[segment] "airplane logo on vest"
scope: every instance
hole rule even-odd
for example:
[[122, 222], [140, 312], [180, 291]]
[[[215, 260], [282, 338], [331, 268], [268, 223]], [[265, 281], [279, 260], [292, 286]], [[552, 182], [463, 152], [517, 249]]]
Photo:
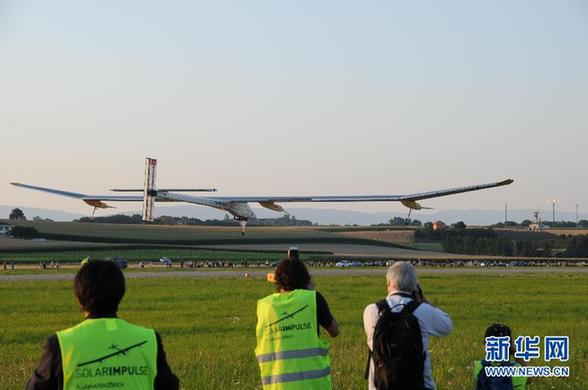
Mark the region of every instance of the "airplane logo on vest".
[[302, 311], [308, 307], [308, 304], [301, 308], [289, 314], [285, 311], [282, 313], [286, 315], [285, 316], [272, 323], [271, 323], [265, 327], [270, 327], [283, 321], [290, 318], [293, 318], [295, 314], [296, 314]]
[[95, 363], [101, 363], [113, 357], [117, 356], [122, 355], [126, 356], [127, 352], [135, 348], [137, 348], [147, 343], [147, 340], [141, 342], [122, 349], [118, 348], [118, 345], [112, 343], [109, 348], [109, 349], [117, 351], [106, 355], [86, 362], [80, 363], [76, 366], [80, 367], [88, 365]]

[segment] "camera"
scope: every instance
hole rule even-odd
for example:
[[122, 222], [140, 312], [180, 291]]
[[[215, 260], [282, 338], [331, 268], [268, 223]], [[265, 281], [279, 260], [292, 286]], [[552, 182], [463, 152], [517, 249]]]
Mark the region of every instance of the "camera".
[[290, 259], [294, 259], [298, 260], [299, 258], [299, 251], [298, 247], [290, 247], [288, 250], [288, 256], [286, 256]]

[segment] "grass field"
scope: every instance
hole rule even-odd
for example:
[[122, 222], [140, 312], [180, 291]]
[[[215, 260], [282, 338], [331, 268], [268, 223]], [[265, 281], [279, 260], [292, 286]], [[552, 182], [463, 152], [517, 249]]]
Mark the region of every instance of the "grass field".
[[[331, 232], [327, 228], [307, 227], [251, 227], [243, 238], [239, 228], [206, 226], [182, 226], [136, 225], [37, 221], [18, 221], [19, 225], [34, 226], [45, 240], [29, 240], [0, 237], [0, 263], [24, 262], [35, 263], [40, 261], [77, 262], [84, 257], [101, 258], [120, 256], [132, 261], [156, 261], [164, 255], [175, 261], [188, 260], [199, 261], [203, 260], [239, 262], [243, 260], [250, 261], [276, 261], [281, 259], [289, 246], [304, 246], [302, 257], [308, 259], [333, 255], [332, 246], [354, 246], [350, 253], [382, 253], [382, 247], [389, 256], [388, 248], [401, 249], [412, 249], [405, 245], [410, 243], [406, 240], [396, 243], [392, 240], [375, 240], [361, 234]], [[391, 232], [375, 232], [375, 234], [386, 234], [401, 238], [413, 232], [395, 230]]]
[[413, 246], [414, 240], [414, 230], [389, 230], [385, 231], [375, 230], [362, 230], [360, 231], [346, 231], [338, 233], [340, 235], [351, 237], [380, 241], [389, 242]]
[[[513, 328], [514, 335], [570, 335], [570, 379], [535, 379], [530, 389], [588, 389], [588, 303], [586, 299], [588, 274], [466, 275], [428, 275], [422, 270], [421, 285], [431, 301], [449, 313], [454, 321], [454, 331], [450, 336], [433, 340], [431, 344], [434, 372], [439, 389], [467, 389], [472, 387], [471, 372], [472, 362], [483, 355], [483, 332], [486, 326], [495, 321], [505, 322]], [[256, 300], [272, 292], [272, 285], [257, 279], [159, 279], [128, 280], [127, 294], [118, 313], [127, 320], [155, 328], [161, 333], [171, 366], [181, 380], [183, 389], [260, 389], [257, 366], [253, 355]], [[75, 305], [70, 282], [6, 282], [0, 283], [0, 366], [0, 389], [22, 388], [38, 362], [44, 339], [53, 332], [77, 323], [81, 316]], [[382, 297], [385, 289], [384, 276], [335, 276], [316, 278], [316, 285], [327, 299], [341, 326], [341, 336], [331, 341], [334, 389], [361, 389], [367, 387], [362, 376], [365, 361], [366, 349], [362, 323], [362, 312], [365, 305]], [[543, 366], [543, 360], [534, 363]]]
[[[144, 225], [85, 223], [69, 222], [19, 221], [18, 225], [35, 227], [39, 233], [40, 237], [48, 239], [47, 244], [63, 241], [64, 250], [78, 242], [85, 243], [98, 243], [148, 245], [177, 245], [202, 246], [256, 244], [314, 244], [318, 243], [327, 244], [351, 244], [398, 248], [406, 248], [400, 244], [338, 234], [316, 227], [249, 227], [245, 236], [241, 236], [241, 230], [237, 227]], [[36, 251], [43, 243], [28, 240], [16, 240], [2, 239], [0, 243], [0, 252]], [[31, 247], [22, 246], [27, 241]]]
[[390, 231], [413, 231], [419, 228], [416, 226], [395, 226], [387, 225], [381, 226], [324, 226], [318, 227], [321, 231], [328, 232], [361, 232], [368, 231], [372, 232], [383, 231], [381, 232]]
[[[19, 221], [17, 225], [33, 226], [41, 233], [77, 237], [112, 238], [123, 239], [127, 241], [137, 240], [178, 241], [196, 241], [226, 239], [241, 239], [241, 231], [240, 227], [189, 226], [183, 225], [170, 226], [166, 225], [149, 225], [86, 223], [30, 221]], [[272, 239], [286, 237], [294, 239], [299, 238], [320, 238], [337, 237], [329, 232], [324, 232], [311, 227], [248, 227], [246, 238], [253, 239]]]

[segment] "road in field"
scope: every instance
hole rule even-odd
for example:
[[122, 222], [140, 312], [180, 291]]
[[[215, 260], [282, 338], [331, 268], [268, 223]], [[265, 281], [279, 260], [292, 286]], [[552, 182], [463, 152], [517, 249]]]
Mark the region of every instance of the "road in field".
[[[446, 268], [418, 268], [419, 275], [467, 274], [485, 274], [489, 275], [498, 274], [555, 274], [588, 273], [588, 267], [540, 267], [508, 268], [504, 267], [484, 268], [450, 267]], [[246, 277], [257, 278], [265, 278], [270, 269], [265, 270], [229, 270], [207, 271], [145, 271], [129, 272], [125, 273], [126, 279], [169, 278], [242, 278]], [[370, 268], [368, 269], [311, 269], [311, 276], [361, 276], [378, 275], [384, 277], [386, 268]], [[53, 280], [73, 280], [73, 274], [42, 274], [0, 275], [0, 282], [9, 281], [30, 281]]]

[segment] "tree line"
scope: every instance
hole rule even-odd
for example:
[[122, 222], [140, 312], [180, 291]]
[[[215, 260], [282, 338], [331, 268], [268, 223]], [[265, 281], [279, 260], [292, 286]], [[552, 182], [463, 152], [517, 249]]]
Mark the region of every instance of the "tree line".
[[386, 223], [373, 224], [370, 226], [399, 226], [416, 227], [420, 227], [423, 225], [421, 221], [416, 219], [405, 218], [399, 217], [395, 217], [391, 219]]
[[[154, 219], [153, 223], [161, 225], [181, 225], [204, 226], [238, 226], [239, 222], [233, 219], [227, 214], [222, 220], [216, 219], [210, 219], [202, 220], [197, 218], [185, 217], [161, 216]], [[298, 219], [294, 216], [287, 215], [277, 218], [264, 218], [262, 219], [252, 218], [248, 220], [248, 226], [313, 226], [311, 221]], [[129, 224], [139, 224], [143, 223], [141, 215], [137, 214], [131, 215], [118, 214], [116, 215], [106, 216], [90, 218], [91, 217], [84, 217], [76, 220], [73, 222], [96, 223]]]
[[483, 228], [467, 229], [463, 221], [443, 230], [435, 230], [427, 223], [422, 228], [415, 231], [415, 239], [423, 241], [437, 241], [441, 243], [445, 251], [452, 253], [479, 255], [528, 257], [588, 257], [588, 235], [562, 235], [547, 239], [523, 239], [511, 238], [496, 231], [491, 228]]
[[[541, 224], [548, 226], [551, 228], [573, 228], [577, 227], [584, 228], [588, 228], [588, 220], [582, 219], [577, 222], [572, 221], [541, 221]], [[535, 223], [530, 220], [526, 219], [518, 223], [514, 221], [499, 222], [492, 225], [490, 227], [502, 228], [506, 227], [510, 227], [517, 228], [515, 227], [527, 228], [533, 223]]]

